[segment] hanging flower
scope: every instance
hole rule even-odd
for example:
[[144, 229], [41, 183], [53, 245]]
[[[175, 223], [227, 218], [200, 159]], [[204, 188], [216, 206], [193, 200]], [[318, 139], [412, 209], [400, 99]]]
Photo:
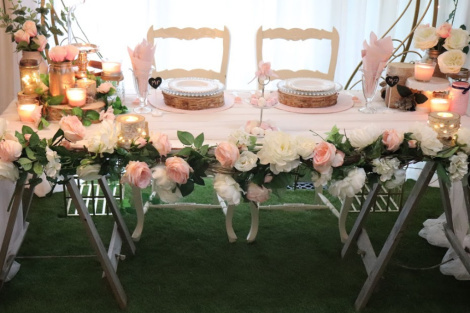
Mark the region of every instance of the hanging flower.
[[0, 179], [7, 179], [13, 182], [16, 182], [19, 178], [19, 171], [17, 167], [13, 162], [8, 162], [1, 160], [0, 161]]
[[348, 175], [342, 180], [332, 181], [328, 190], [331, 195], [338, 197], [343, 199], [347, 197], [352, 197], [360, 191], [363, 187], [366, 179], [366, 175], [364, 169], [360, 168], [354, 168], [348, 172]]
[[468, 156], [467, 154], [462, 152], [458, 152], [458, 153], [450, 157], [450, 164], [447, 170], [449, 171], [451, 181], [459, 181], [463, 179], [464, 177], [468, 172]]
[[44, 168], [46, 176], [55, 179], [59, 173], [61, 168], [60, 157], [56, 151], [54, 151], [47, 146], [46, 149], [46, 157], [48, 162]]
[[230, 175], [217, 173], [214, 179], [214, 188], [219, 196], [223, 199], [230, 205], [239, 205], [241, 198], [241, 194], [243, 191], [240, 186]]
[[385, 182], [391, 179], [392, 179], [393, 176], [396, 170], [398, 170], [400, 165], [400, 161], [396, 158], [377, 158], [372, 161], [373, 168], [373, 172], [374, 172], [380, 175], [380, 180], [381, 182]]
[[270, 196], [271, 190], [264, 187], [265, 186], [260, 186], [254, 183], [249, 183], [247, 191], [246, 196], [248, 200], [255, 202], [260, 203], [264, 202], [268, 200]]
[[134, 186], [138, 187], [142, 189], [147, 187], [150, 183], [152, 174], [148, 166], [145, 162], [134, 161], [130, 161], [127, 165], [125, 170], [125, 174], [123, 176], [121, 180], [122, 183], [128, 183]]
[[404, 169], [399, 169], [395, 171], [393, 175], [393, 178], [385, 182], [385, 188], [389, 189], [393, 189], [403, 185], [406, 179], [406, 170]]
[[82, 123], [78, 117], [74, 115], [69, 115], [61, 118], [59, 122], [59, 127], [63, 130], [65, 138], [70, 141], [73, 142], [79, 141], [84, 139], [86, 132], [86, 130]]
[[460, 147], [465, 153], [470, 154], [470, 128], [460, 127], [457, 133], [457, 137], [456, 141], [459, 146], [460, 144]]
[[189, 178], [190, 172], [193, 172], [193, 170], [185, 160], [179, 157], [176, 156], [166, 159], [165, 163], [168, 177], [174, 181], [179, 184], [185, 184]]
[[85, 165], [80, 165], [77, 169], [77, 176], [81, 179], [87, 181], [91, 181], [99, 179], [102, 175], [99, 174], [99, 173], [101, 169], [101, 165], [99, 164], [89, 164]]
[[333, 172], [333, 168], [331, 166], [326, 172], [322, 173], [320, 173], [316, 171], [312, 171], [312, 178], [311, 176], [312, 181], [314, 184], [315, 188], [318, 188], [325, 185], [331, 180]]
[[417, 140], [424, 154], [429, 156], [433, 156], [437, 155], [437, 153], [443, 149], [443, 144], [438, 140], [436, 132], [430, 127], [425, 124], [415, 123], [410, 129], [411, 134], [411, 138]]

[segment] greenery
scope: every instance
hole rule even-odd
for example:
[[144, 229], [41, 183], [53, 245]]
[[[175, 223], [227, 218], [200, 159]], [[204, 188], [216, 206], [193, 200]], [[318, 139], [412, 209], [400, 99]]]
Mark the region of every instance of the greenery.
[[[225, 232], [224, 214], [218, 210], [177, 211], [169, 209], [150, 209], [146, 215], [145, 225], [141, 240], [136, 243], [136, 255], [132, 257], [124, 247], [125, 261], [120, 261], [117, 273], [128, 298], [127, 310], [120, 310], [105, 279], [101, 278], [102, 270], [87, 237], [79, 217], [64, 217], [63, 194], [57, 193], [51, 197], [34, 199], [28, 220], [30, 225], [17, 260], [21, 265], [20, 273], [0, 290], [0, 313], [96, 312], [107, 313], [177, 312], [222, 313], [290, 313], [294, 312], [355, 313], [354, 303], [367, 277], [360, 255], [352, 254], [342, 260], [340, 254], [342, 247], [338, 233], [337, 218], [327, 210], [297, 212], [261, 211], [258, 239], [254, 244], [247, 244], [244, 238], [249, 232], [250, 208], [245, 204], [236, 208], [233, 223], [239, 239], [236, 243], [229, 244]], [[441, 275], [438, 268], [428, 270], [411, 270], [402, 267], [426, 268], [440, 263], [446, 250], [430, 245], [417, 234], [426, 218], [435, 218], [442, 213], [438, 189], [429, 188], [412, 218], [377, 287], [363, 313], [413, 313], [417, 312], [438, 313], [468, 313], [468, 281], [459, 281], [450, 276]], [[365, 227], [378, 254], [397, 216], [396, 212], [384, 213], [371, 213]], [[112, 218], [95, 216], [93, 220], [106, 246], [108, 246], [114, 222]], [[196, 186], [195, 192], [187, 198], [187, 202], [210, 203], [215, 195], [206, 188]], [[286, 201], [312, 203], [312, 191], [297, 190], [284, 192]], [[135, 226], [136, 217], [133, 211], [126, 210], [123, 217], [131, 232]], [[350, 212], [348, 219], [349, 230], [358, 214]], [[405, 190], [408, 194], [414, 182], [407, 182]], [[148, 190], [144, 190], [144, 197], [148, 196]]]

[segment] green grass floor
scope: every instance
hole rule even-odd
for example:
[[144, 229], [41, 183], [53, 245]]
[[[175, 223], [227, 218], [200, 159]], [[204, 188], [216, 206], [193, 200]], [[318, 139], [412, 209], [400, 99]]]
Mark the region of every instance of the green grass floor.
[[[366, 278], [366, 273], [359, 256], [353, 254], [344, 259], [340, 257], [341, 245], [337, 225], [337, 218], [328, 210], [299, 212], [265, 211], [260, 212], [260, 227], [256, 243], [247, 244], [245, 238], [249, 231], [250, 211], [247, 205], [237, 206], [233, 224], [239, 238], [236, 243], [229, 243], [226, 236], [223, 213], [217, 210], [177, 211], [169, 209], [151, 209], [146, 216], [144, 232], [140, 241], [136, 243], [137, 254], [119, 263], [118, 274], [128, 298], [128, 308], [123, 312], [218, 312], [222, 313], [243, 312], [355, 312], [354, 302]], [[56, 194], [49, 198], [35, 198], [29, 217], [30, 227], [20, 252], [21, 270], [11, 282], [6, 283], [0, 293], [0, 313], [45, 312], [121, 312], [105, 279], [101, 278], [102, 271], [96, 257], [74, 257], [28, 258], [35, 256], [86, 256], [94, 253], [78, 217], [63, 217], [62, 194]], [[363, 312], [394, 312], [459, 313], [470, 312], [470, 282], [456, 280], [452, 277], [442, 275], [438, 269], [417, 271], [403, 268], [400, 264], [412, 267], [427, 267], [440, 263], [446, 250], [432, 246], [417, 235], [424, 220], [438, 217], [441, 213], [438, 189], [430, 188], [413, 217], [380, 283]], [[377, 253], [397, 217], [397, 213], [374, 213], [369, 216], [367, 228]], [[111, 217], [95, 217], [94, 221], [106, 245], [109, 241], [113, 222]], [[308, 202], [312, 197], [312, 191], [286, 191], [285, 202]], [[188, 201], [213, 201], [212, 188], [199, 189]], [[136, 219], [133, 210], [126, 210], [123, 216], [132, 233]], [[357, 214], [350, 214], [348, 223], [350, 228]], [[407, 183], [408, 191], [413, 183]]]

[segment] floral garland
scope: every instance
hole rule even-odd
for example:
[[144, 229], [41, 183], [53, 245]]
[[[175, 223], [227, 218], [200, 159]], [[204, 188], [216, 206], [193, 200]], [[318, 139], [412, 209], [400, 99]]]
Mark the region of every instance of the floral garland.
[[[157, 132], [134, 140], [129, 149], [118, 147], [119, 125], [111, 119], [104, 119], [96, 132], [86, 138], [84, 124], [75, 116], [64, 116], [59, 123], [60, 128], [52, 138], [41, 138], [29, 126], [23, 126], [22, 131], [14, 134], [9, 133], [6, 120], [0, 118], [0, 177], [14, 181], [25, 178], [28, 173], [40, 175], [44, 172], [48, 180], [54, 183], [63, 183], [63, 177], [75, 175], [84, 180], [92, 180], [104, 175], [141, 188], [147, 188], [153, 180], [153, 189], [164, 202], [174, 202], [192, 192], [195, 184], [204, 185], [204, 178], [209, 173], [214, 173], [214, 189], [229, 204], [238, 205], [243, 199], [258, 202], [266, 201], [272, 193], [285, 188], [297, 177], [310, 175], [316, 187], [327, 186], [331, 194], [343, 198], [352, 196], [359, 192], [367, 181], [379, 180], [387, 188], [394, 188], [405, 182], [405, 167], [411, 163], [429, 160], [437, 162], [437, 173], [448, 183], [462, 179], [468, 170], [468, 155], [470, 151], [470, 129], [459, 128], [454, 146], [447, 148], [438, 140], [435, 132], [427, 124], [415, 123], [406, 133], [393, 129], [382, 131], [372, 126], [350, 131], [347, 135], [341, 134], [336, 126], [322, 138], [314, 132], [311, 136], [293, 136], [285, 132], [269, 131], [261, 141], [241, 129], [234, 131], [227, 140], [214, 146], [204, 145], [204, 133], [194, 137], [191, 133], [179, 131], [177, 136], [183, 145], [183, 149], [173, 150], [166, 134]], [[85, 142], [81, 149], [72, 148], [72, 143]], [[38, 184], [41, 179], [35, 179], [31, 184]]]

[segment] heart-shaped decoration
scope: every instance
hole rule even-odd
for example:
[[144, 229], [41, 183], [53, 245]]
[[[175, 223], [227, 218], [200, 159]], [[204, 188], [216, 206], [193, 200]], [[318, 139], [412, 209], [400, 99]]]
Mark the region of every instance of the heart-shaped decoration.
[[156, 89], [160, 86], [162, 82], [162, 78], [160, 77], [155, 77], [157, 78], [150, 77], [148, 81], [151, 87], [154, 87], [152, 88]]
[[393, 87], [398, 84], [399, 80], [399, 77], [397, 76], [387, 76], [385, 80], [388, 86]]

